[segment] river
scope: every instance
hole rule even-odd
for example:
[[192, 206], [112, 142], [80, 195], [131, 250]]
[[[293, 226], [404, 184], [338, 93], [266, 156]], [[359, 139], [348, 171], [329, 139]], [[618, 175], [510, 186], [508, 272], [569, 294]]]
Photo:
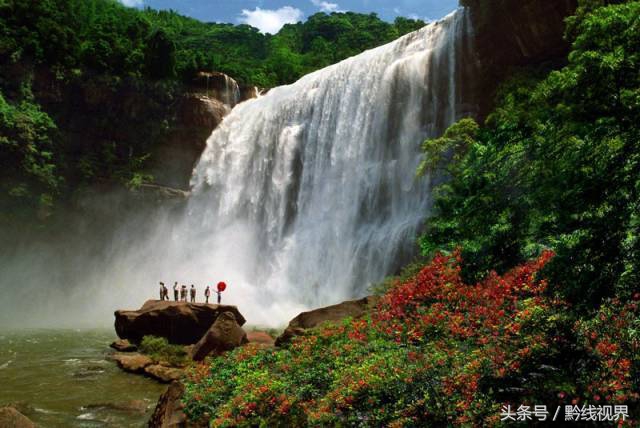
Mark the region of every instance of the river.
[[108, 357], [113, 351], [107, 345], [117, 338], [111, 329], [78, 330], [53, 330], [30, 330], [0, 331], [0, 405], [16, 402], [16, 407], [38, 425], [45, 428], [70, 427], [140, 427], [145, 425], [160, 395], [167, 387], [145, 377], [123, 373]]

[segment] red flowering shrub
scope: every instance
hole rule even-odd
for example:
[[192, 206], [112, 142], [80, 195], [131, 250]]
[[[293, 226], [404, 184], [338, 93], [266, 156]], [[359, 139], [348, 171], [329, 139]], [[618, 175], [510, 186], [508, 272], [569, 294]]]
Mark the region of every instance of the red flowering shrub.
[[[637, 306], [603, 308], [597, 319], [574, 326], [563, 303], [544, 294], [547, 284], [538, 274], [554, 254], [546, 252], [537, 259], [516, 268], [502, 276], [492, 273], [479, 284], [465, 284], [460, 277], [460, 258], [458, 252], [452, 256], [438, 255], [413, 277], [392, 285], [373, 312], [367, 317], [321, 326], [305, 336], [294, 339], [288, 348], [277, 350], [243, 347], [194, 370], [187, 384], [185, 401], [187, 414], [194, 420], [208, 414], [212, 426], [390, 426], [496, 425], [500, 420], [500, 407], [505, 404], [539, 404], [556, 405], [579, 401], [637, 402]], [[573, 374], [569, 366], [578, 360], [591, 362], [595, 376]], [[577, 347], [576, 334], [584, 345]]]
[[638, 403], [640, 396], [640, 306], [638, 301], [623, 303], [614, 298], [602, 306], [594, 318], [588, 321], [577, 321], [576, 328], [581, 344], [585, 347], [592, 359], [583, 379], [586, 389], [585, 397], [595, 402], [615, 404], [624, 403]]

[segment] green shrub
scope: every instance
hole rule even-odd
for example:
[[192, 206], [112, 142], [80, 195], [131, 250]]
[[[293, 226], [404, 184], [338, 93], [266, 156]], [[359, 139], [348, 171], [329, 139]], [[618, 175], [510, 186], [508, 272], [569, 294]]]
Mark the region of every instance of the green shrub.
[[154, 361], [159, 362], [163, 361], [168, 363], [173, 366], [181, 366], [186, 365], [189, 361], [188, 355], [184, 346], [169, 344], [166, 338], [153, 336], [144, 336], [139, 348], [141, 352], [151, 357]]

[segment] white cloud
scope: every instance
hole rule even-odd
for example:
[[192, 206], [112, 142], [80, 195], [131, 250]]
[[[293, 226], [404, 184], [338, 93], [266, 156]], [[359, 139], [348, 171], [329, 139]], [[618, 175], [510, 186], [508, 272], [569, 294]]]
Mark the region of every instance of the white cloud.
[[286, 6], [276, 10], [262, 9], [258, 7], [253, 11], [245, 9], [242, 10], [242, 15], [239, 19], [240, 22], [245, 23], [254, 27], [258, 28], [261, 32], [275, 34], [286, 24], [299, 22], [304, 16], [303, 12], [299, 9], [290, 6]]
[[408, 16], [409, 19], [417, 20], [421, 20], [427, 23], [431, 22], [432, 20], [431, 18], [427, 17], [420, 16], [417, 14], [413, 13]]
[[143, 0], [120, 0], [125, 6], [132, 7], [138, 7], [143, 5]]
[[320, 8], [320, 11], [329, 13], [333, 12], [337, 12], [339, 7], [337, 3], [331, 3], [326, 1], [320, 0], [311, 0], [312, 3], [316, 6]]

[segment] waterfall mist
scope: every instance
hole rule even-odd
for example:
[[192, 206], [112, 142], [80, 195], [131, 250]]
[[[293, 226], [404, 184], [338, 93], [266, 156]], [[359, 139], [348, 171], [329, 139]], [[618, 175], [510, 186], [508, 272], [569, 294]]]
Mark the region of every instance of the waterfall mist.
[[416, 253], [415, 238], [430, 208], [429, 179], [415, 180], [415, 171], [420, 161], [420, 142], [439, 133], [458, 118], [474, 113], [471, 28], [464, 9], [396, 41], [311, 74], [291, 85], [275, 88], [262, 97], [238, 104], [211, 136], [192, 177], [192, 194], [185, 207], [126, 215], [115, 234], [90, 244], [94, 231], [83, 231], [85, 238], [53, 243], [49, 242], [17, 250], [2, 262], [1, 287], [9, 298], [2, 300], [0, 320], [5, 323], [29, 319], [41, 324], [110, 324], [115, 308], [134, 308], [157, 295], [158, 281], [198, 286], [200, 301], [204, 287], [224, 279], [229, 285], [222, 302], [237, 305], [250, 324], [281, 325], [302, 310], [367, 294], [368, 287], [396, 270]]

